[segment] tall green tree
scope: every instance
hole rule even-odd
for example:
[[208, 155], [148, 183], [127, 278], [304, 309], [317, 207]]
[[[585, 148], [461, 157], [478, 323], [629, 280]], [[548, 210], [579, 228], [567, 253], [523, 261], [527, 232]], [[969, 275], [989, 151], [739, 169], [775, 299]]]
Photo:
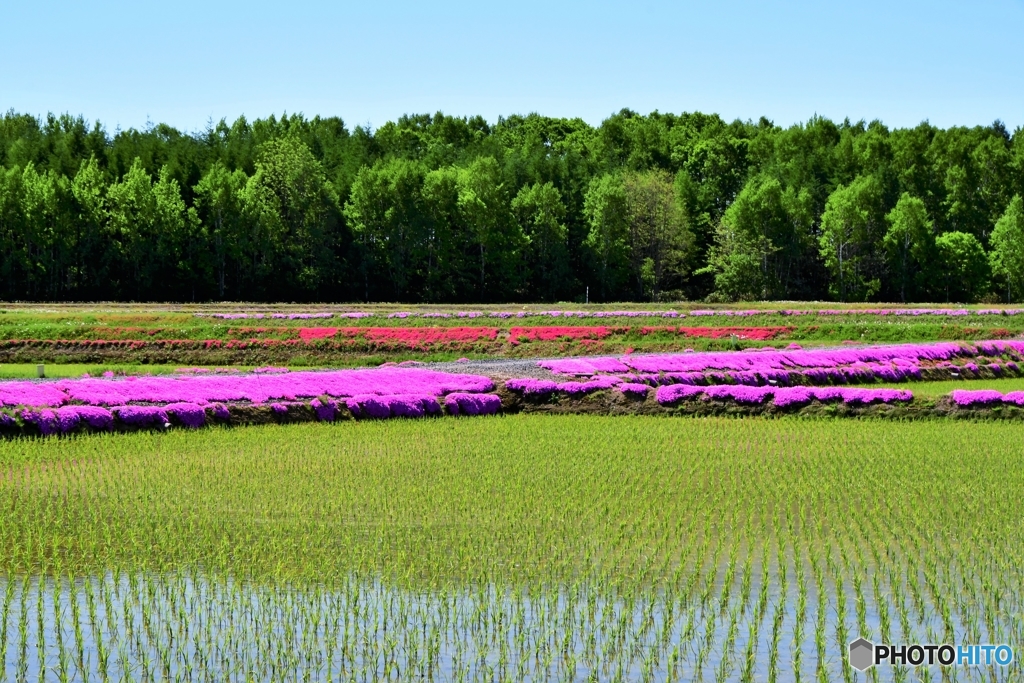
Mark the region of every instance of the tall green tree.
[[695, 256], [703, 258], [712, 246], [722, 216], [738, 195], [750, 175], [751, 167], [750, 142], [760, 131], [753, 124], [736, 121], [730, 124], [717, 116], [694, 112], [683, 114], [673, 122], [667, 135], [672, 169], [678, 169], [676, 174], [677, 190], [686, 210], [694, 240]]
[[511, 208], [525, 237], [528, 248], [527, 262], [530, 272], [529, 297], [547, 301], [555, 301], [568, 293], [572, 280], [568, 261], [567, 232], [564, 222], [566, 210], [559, 191], [550, 182], [543, 184], [537, 183], [522, 188], [512, 202]]
[[29, 296], [34, 299], [56, 299], [63, 298], [68, 289], [70, 271], [76, 244], [72, 243], [73, 233], [69, 228], [73, 221], [69, 211], [70, 183], [67, 177], [50, 170], [40, 173], [31, 162], [26, 166], [22, 175], [22, 197], [24, 222], [22, 232], [22, 248], [28, 269], [26, 283]]
[[[228, 290], [228, 271], [233, 270], [235, 274], [234, 285], [239, 286], [244, 280], [240, 273], [244, 267], [247, 236], [245, 228], [243, 200], [247, 177], [243, 170], [230, 171], [222, 162], [217, 161], [208, 169], [194, 189], [196, 207], [203, 222], [207, 229], [213, 252], [212, 256], [216, 282], [217, 298], [223, 301]], [[243, 291], [238, 287], [235, 299], [242, 298]]]
[[420, 162], [394, 158], [364, 169], [356, 176], [344, 213], [359, 245], [362, 265], [363, 295], [365, 300], [381, 297], [397, 300], [419, 300], [418, 293], [413, 286], [422, 267], [428, 214], [423, 210], [421, 197], [426, 169]]
[[109, 230], [117, 249], [117, 263], [114, 278], [123, 295], [135, 300], [144, 300], [152, 289], [157, 273], [157, 210], [152, 181], [140, 158], [136, 158], [120, 180], [110, 185], [107, 194], [107, 213]]
[[936, 242], [944, 281], [946, 285], [946, 301], [974, 302], [988, 289], [990, 272], [987, 257], [981, 242], [973, 234], [956, 231], [951, 231], [938, 236]]
[[194, 207], [187, 207], [182, 198], [180, 184], [171, 176], [169, 168], [165, 166], [161, 170], [157, 181], [153, 186], [159, 267], [164, 287], [175, 292], [175, 298], [196, 301], [197, 288], [201, 291], [210, 264], [203, 226]]
[[1020, 195], [1014, 195], [1005, 212], [996, 224], [990, 238], [991, 247], [990, 260], [992, 274], [1005, 283], [1007, 302], [1012, 301], [1024, 294], [1024, 201]]
[[714, 273], [716, 292], [723, 298], [731, 300], [786, 298], [793, 294], [801, 260], [805, 258], [809, 238], [810, 196], [806, 190], [799, 194], [791, 189], [784, 190], [778, 179], [760, 176], [749, 181], [721, 218], [715, 234], [715, 242], [709, 253], [705, 271]]
[[883, 239], [891, 270], [897, 273], [901, 301], [906, 303], [908, 284], [912, 286], [915, 274], [920, 273], [933, 249], [934, 243], [932, 222], [928, 216], [926, 206], [922, 200], [904, 192], [896, 206], [885, 216], [889, 227]]
[[25, 273], [30, 269], [24, 251], [22, 238], [25, 222], [23, 203], [22, 169], [18, 166], [7, 169], [0, 168], [0, 274], [3, 278], [5, 297], [11, 299], [24, 298], [23, 287]]
[[477, 300], [494, 301], [514, 299], [517, 294], [522, 294], [523, 258], [527, 241], [518, 222], [512, 218], [509, 191], [497, 160], [488, 155], [476, 159], [458, 173], [459, 209], [465, 223], [470, 228], [468, 250], [474, 257], [478, 270], [478, 278], [475, 283], [478, 287]]
[[339, 236], [338, 220], [340, 209], [337, 196], [320, 163], [301, 140], [291, 135], [264, 142], [259, 148], [254, 174], [247, 180], [247, 190], [259, 221], [264, 223], [264, 239], [268, 241], [282, 282], [275, 284], [277, 298], [286, 298], [289, 294], [315, 298], [322, 285], [333, 276], [335, 264], [335, 249]]
[[678, 199], [672, 177], [666, 171], [627, 172], [623, 178], [625, 197], [626, 221], [630, 244], [631, 265], [637, 296], [658, 300], [662, 291], [673, 286], [679, 289], [690, 269], [688, 258], [693, 248], [693, 236], [689, 229], [685, 213]]
[[605, 174], [592, 180], [585, 196], [584, 211], [589, 227], [585, 245], [589, 252], [597, 286], [593, 289], [597, 301], [608, 301], [627, 296], [630, 277], [631, 246], [626, 218], [626, 194], [621, 174]]
[[878, 238], [882, 221], [879, 216], [881, 205], [881, 189], [876, 179], [869, 176], [860, 176], [848, 185], [839, 186], [828, 198], [821, 220], [821, 234], [819, 238], [820, 254], [833, 278], [830, 288], [831, 294], [841, 301], [856, 300], [866, 300], [880, 289], [880, 279], [871, 277], [872, 249]]
[[471, 250], [473, 234], [460, 210], [459, 201], [459, 184], [460, 170], [452, 165], [429, 171], [425, 176], [422, 189], [423, 210], [427, 218], [425, 242], [426, 258], [423, 291], [423, 300], [428, 301], [451, 301], [468, 300], [467, 296], [473, 289], [472, 254], [467, 253]]
[[77, 296], [88, 299], [98, 299], [111, 298], [109, 274], [115, 266], [116, 253], [107, 226], [106, 206], [107, 180], [94, 155], [87, 160], [83, 160], [71, 183], [71, 192], [74, 200], [75, 228], [75, 269]]

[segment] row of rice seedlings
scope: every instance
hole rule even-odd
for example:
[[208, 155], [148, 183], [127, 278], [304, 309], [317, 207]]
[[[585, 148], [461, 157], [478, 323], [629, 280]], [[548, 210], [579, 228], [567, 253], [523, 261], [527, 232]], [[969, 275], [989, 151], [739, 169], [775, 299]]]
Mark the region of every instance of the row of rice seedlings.
[[[860, 680], [843, 662], [845, 643], [858, 635], [897, 642], [933, 639], [1012, 641], [1022, 635], [1019, 530], [1020, 475], [1007, 467], [1019, 453], [1013, 426], [715, 420], [672, 420], [534, 416], [445, 424], [400, 423], [189, 434], [103, 436], [14, 444], [0, 452], [0, 582], [0, 672], [8, 680], [752, 680]], [[869, 673], [871, 680], [937, 676], [905, 666]], [[1015, 668], [956, 671], [961, 680], [1020, 675]]]

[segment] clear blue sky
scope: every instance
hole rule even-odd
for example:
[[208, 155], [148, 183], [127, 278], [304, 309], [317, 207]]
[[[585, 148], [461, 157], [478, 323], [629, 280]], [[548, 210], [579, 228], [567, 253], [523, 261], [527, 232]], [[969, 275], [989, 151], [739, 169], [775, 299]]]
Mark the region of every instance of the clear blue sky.
[[356, 3], [295, 1], [66, 2], [34, 0], [5, 3], [0, 51], [0, 108], [29, 113], [66, 112], [100, 120], [111, 130], [163, 121], [188, 131], [203, 128], [209, 118], [260, 117], [283, 111], [342, 116], [347, 123], [377, 126], [404, 113], [480, 114], [492, 121], [502, 114], [537, 112], [553, 116], [579, 116], [595, 125], [618, 109], [717, 112], [728, 119], [766, 116], [784, 126], [817, 114], [836, 119], [879, 119], [891, 126], [911, 126], [926, 119], [939, 126], [988, 124], [1001, 118], [1011, 130], [1024, 124], [1024, 0], [866, 0], [856, 3], [794, 1], [634, 2], [527, 0], [515, 3], [383, 0]]

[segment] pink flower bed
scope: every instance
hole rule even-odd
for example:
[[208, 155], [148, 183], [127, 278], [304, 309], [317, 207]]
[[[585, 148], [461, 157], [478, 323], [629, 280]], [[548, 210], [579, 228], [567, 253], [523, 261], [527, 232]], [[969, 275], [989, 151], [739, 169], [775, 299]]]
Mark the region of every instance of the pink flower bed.
[[842, 402], [848, 405], [866, 405], [874, 403], [885, 403], [910, 402], [913, 398], [912, 392], [907, 390], [883, 389], [862, 389], [843, 387], [755, 387], [739, 385], [721, 385], [706, 387], [698, 387], [687, 385], [669, 385], [660, 387], [655, 395], [659, 404], [668, 405], [684, 400], [693, 399], [729, 401], [744, 405], [759, 405], [772, 398], [776, 407], [787, 407], [807, 405], [814, 400], [821, 402]]
[[257, 319], [313, 319], [334, 317], [356, 319], [378, 316], [391, 319], [420, 318], [474, 318], [487, 317], [503, 319], [539, 317], [562, 318], [674, 318], [718, 316], [727, 317], [749, 317], [763, 315], [809, 316], [946, 316], [952, 317], [1004, 315], [1012, 316], [1024, 313], [1024, 309], [1004, 308], [975, 309], [935, 308], [850, 308], [839, 309], [697, 309], [688, 312], [637, 310], [599, 311], [569, 310], [517, 311], [422, 311], [401, 311], [384, 314], [365, 311], [302, 313], [195, 313], [195, 317], [206, 317], [230, 320]]
[[[419, 417], [443, 413], [438, 398], [442, 397], [450, 415], [494, 415], [501, 407], [499, 396], [484, 393], [494, 389], [494, 382], [486, 377], [391, 366], [387, 368], [270, 374], [278, 368], [265, 368], [267, 372], [227, 376], [192, 374], [182, 376], [85, 378], [47, 382], [20, 381], [0, 382], [0, 407], [19, 409], [14, 413], [26, 423], [35, 424], [43, 435], [66, 433], [84, 424], [95, 430], [109, 430], [117, 424], [131, 428], [166, 428], [174, 424], [196, 429], [206, 424], [208, 416], [224, 421], [232, 416], [226, 403], [268, 405], [275, 416], [286, 417], [291, 405], [309, 405], [319, 421], [332, 421], [337, 417], [341, 400], [356, 418]], [[7, 412], [0, 412], [0, 427], [16, 426], [16, 420]]]
[[394, 395], [409, 394], [437, 396], [455, 392], [470, 393], [491, 391], [495, 386], [489, 378], [473, 375], [445, 373], [422, 369], [390, 367], [386, 368], [318, 372], [306, 371], [283, 374], [245, 374], [226, 376], [209, 375], [71, 379], [52, 382], [17, 381], [0, 382], [0, 406], [56, 407], [73, 403], [97, 406], [116, 406], [132, 404], [162, 404], [189, 403], [204, 405], [213, 402], [247, 402], [261, 404], [273, 400], [292, 400], [321, 396], [350, 397], [365, 395]]
[[626, 394], [637, 396], [645, 396], [649, 393], [650, 387], [645, 384], [624, 382], [617, 385], [616, 389]]
[[490, 394], [450, 393], [445, 398], [445, 406], [452, 415], [463, 415], [470, 416], [496, 414], [501, 407], [500, 397]]
[[497, 328], [483, 327], [368, 327], [364, 328], [354, 327], [304, 327], [299, 329], [299, 338], [305, 342], [339, 337], [346, 338], [362, 338], [372, 342], [399, 343], [414, 346], [422, 344], [452, 342], [471, 343], [481, 341], [492, 341], [496, 339], [498, 332]]
[[528, 378], [506, 380], [505, 385], [506, 389], [519, 392], [528, 395], [546, 395], [558, 391], [571, 395], [580, 395], [599, 390], [611, 388], [623, 382], [622, 378], [606, 375], [602, 375], [585, 382], [569, 381], [560, 383], [547, 380]]
[[[333, 318], [335, 314], [331, 312], [305, 313], [250, 313], [246, 312], [230, 313], [204, 313], [200, 312], [193, 315], [197, 317], [205, 317], [228, 320], [238, 320], [253, 319], [258, 320], [267, 319], [290, 320], [323, 319]], [[338, 317], [349, 318], [360, 318], [372, 316], [372, 313], [356, 312], [349, 312], [345, 313], [337, 313]]]
[[[778, 350], [769, 348], [744, 352], [719, 352], [560, 359], [539, 361], [538, 365], [560, 375], [594, 376], [600, 373], [632, 373], [626, 379], [657, 383], [704, 383], [709, 380], [755, 385], [773, 382], [788, 383], [790, 372], [799, 372], [819, 383], [884, 380], [897, 382], [919, 377], [922, 364], [977, 372], [979, 366], [969, 362], [957, 367], [948, 361], [979, 356], [1008, 356], [1020, 359], [1024, 353], [1024, 341], [989, 341], [968, 345], [949, 342], [930, 344], [911, 344], [808, 350], [797, 348]], [[1001, 366], [999, 372], [1006, 368], [1017, 371], [1017, 364], [1011, 361]]]
[[992, 390], [954, 390], [951, 394], [952, 401], [959, 407], [983, 407], [1003, 404], [1024, 407], [1024, 391], [1016, 391], [1005, 394]]
[[401, 417], [421, 417], [427, 414], [439, 414], [441, 410], [436, 397], [432, 395], [412, 394], [398, 394], [396, 395], [365, 395], [352, 397], [346, 400], [346, 405], [354, 415], [378, 418]]

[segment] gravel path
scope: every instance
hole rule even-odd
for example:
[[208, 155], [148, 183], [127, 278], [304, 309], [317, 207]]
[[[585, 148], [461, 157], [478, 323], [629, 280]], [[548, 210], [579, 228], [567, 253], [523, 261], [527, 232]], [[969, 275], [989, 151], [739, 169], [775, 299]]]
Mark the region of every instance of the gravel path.
[[[418, 366], [444, 372], [475, 374], [501, 379], [518, 378], [532, 378], [565, 381], [572, 376], [556, 374], [538, 366], [538, 362], [544, 360], [559, 360], [567, 358], [586, 358], [592, 356], [562, 356], [546, 358], [512, 359], [502, 358], [456, 362], [443, 362], [425, 363]], [[824, 345], [812, 343], [802, 349], [809, 350], [840, 347], [838, 345]], [[631, 354], [632, 357], [638, 358], [655, 355], [664, 355], [663, 351], [656, 353], [643, 353]], [[619, 353], [606, 353], [593, 356], [621, 358], [624, 354]], [[870, 344], [861, 344], [855, 346], [869, 346], [883, 343], [877, 342]], [[841, 348], [849, 348], [854, 345], [846, 345]]]
[[[560, 356], [543, 358], [470, 360], [461, 362], [444, 362], [426, 363], [420, 366], [433, 370], [456, 373], [476, 374], [498, 379], [523, 378], [533, 378], [551, 380], [562, 382], [573, 379], [573, 375], [557, 374], [538, 366], [538, 362], [545, 360], [563, 360], [568, 358], [608, 357], [621, 358], [623, 353], [607, 353], [601, 354], [574, 356]], [[659, 354], [630, 354], [634, 357], [640, 357]]]
[[461, 362], [444, 362], [430, 363], [420, 366], [443, 372], [473, 374], [502, 379], [526, 377], [564, 381], [566, 377], [552, 373], [536, 364], [542, 359], [508, 359], [472, 360]]

